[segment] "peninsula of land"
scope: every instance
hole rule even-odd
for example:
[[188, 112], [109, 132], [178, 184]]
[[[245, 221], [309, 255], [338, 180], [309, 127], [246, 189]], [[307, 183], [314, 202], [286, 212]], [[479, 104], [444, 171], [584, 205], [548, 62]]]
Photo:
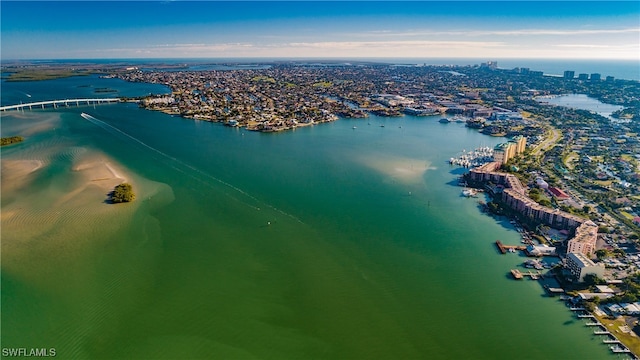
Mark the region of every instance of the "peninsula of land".
[[[495, 148], [493, 162], [482, 167], [470, 166], [465, 185], [474, 186], [493, 195], [493, 201], [483, 205], [494, 213], [510, 215], [526, 233], [534, 255], [547, 252], [562, 259], [551, 272], [565, 291], [604, 321], [605, 315], [633, 325], [640, 321], [640, 137], [640, 83], [592, 74], [574, 75], [569, 69], [562, 77], [546, 76], [541, 72], [523, 68], [501, 69], [493, 62], [472, 66], [442, 66], [357, 63], [324, 63], [282, 62], [247, 68], [227, 64], [225, 70], [192, 70], [188, 67], [144, 70], [130, 65], [105, 72], [103, 76], [118, 77], [127, 81], [163, 84], [172, 92], [124, 100], [136, 102], [143, 108], [197, 120], [216, 122], [260, 132], [276, 132], [347, 118], [365, 118], [372, 114], [383, 116], [438, 116], [441, 123], [460, 122], [486, 135], [512, 138]], [[591, 111], [553, 105], [547, 100], [567, 94], [583, 94], [606, 103], [620, 106], [620, 110], [604, 115]], [[605, 294], [596, 296], [596, 285], [609, 284]], [[41, 164], [24, 163], [25, 173]], [[627, 342], [635, 353], [640, 349]]]

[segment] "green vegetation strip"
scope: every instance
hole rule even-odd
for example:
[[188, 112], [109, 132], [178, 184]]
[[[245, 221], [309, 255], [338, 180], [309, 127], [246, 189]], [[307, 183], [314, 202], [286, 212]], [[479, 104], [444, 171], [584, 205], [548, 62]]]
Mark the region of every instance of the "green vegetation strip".
[[632, 215], [625, 211], [620, 211], [620, 214], [626, 218], [630, 220], [633, 220], [634, 217]]
[[51, 80], [61, 78], [76, 76], [83, 76], [91, 74], [86, 71], [60, 70], [51, 70], [43, 69], [41, 70], [25, 70], [16, 72], [9, 75], [6, 81], [30, 81]]
[[25, 139], [21, 136], [13, 136], [11, 137], [3, 137], [2, 136], [0, 145], [3, 146], [21, 142]]

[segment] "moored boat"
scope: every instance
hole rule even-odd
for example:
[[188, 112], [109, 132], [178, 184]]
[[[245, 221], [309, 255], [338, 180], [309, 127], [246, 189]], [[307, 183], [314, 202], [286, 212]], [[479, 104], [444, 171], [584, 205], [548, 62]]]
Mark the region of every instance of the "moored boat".
[[521, 272], [517, 269], [511, 269], [511, 273], [514, 278], [514, 279], [519, 280], [523, 278], [523, 276]]

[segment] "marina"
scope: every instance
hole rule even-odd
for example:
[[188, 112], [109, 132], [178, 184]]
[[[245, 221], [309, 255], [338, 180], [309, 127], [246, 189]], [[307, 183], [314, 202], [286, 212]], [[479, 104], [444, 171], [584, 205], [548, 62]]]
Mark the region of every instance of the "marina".
[[493, 161], [493, 148], [486, 146], [482, 146], [468, 152], [464, 148], [461, 155], [457, 157], [453, 157], [449, 159], [449, 164], [466, 168], [477, 167], [487, 163]]
[[[590, 322], [585, 323], [585, 326], [590, 327], [597, 327], [598, 329], [593, 331], [593, 334], [599, 336], [605, 336], [601, 343], [608, 345], [614, 344], [608, 348], [614, 353], [627, 353], [631, 354], [631, 350], [630, 350], [625, 346], [622, 343], [615, 335], [606, 328], [606, 326], [599, 321], [597, 319], [594, 315], [587, 313], [576, 314], [579, 319], [590, 319]], [[586, 309], [581, 307], [570, 307], [571, 311], [586, 312]], [[636, 359], [635, 355], [633, 358]]]

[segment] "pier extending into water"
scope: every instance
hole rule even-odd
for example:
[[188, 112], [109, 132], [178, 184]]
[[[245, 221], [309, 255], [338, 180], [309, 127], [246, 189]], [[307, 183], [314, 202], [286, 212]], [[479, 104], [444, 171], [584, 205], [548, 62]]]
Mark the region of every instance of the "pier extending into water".
[[56, 108], [63, 105], [67, 107], [75, 104], [76, 106], [85, 105], [83, 104], [90, 105], [119, 102], [122, 100], [119, 98], [85, 98], [83, 99], [74, 99], [56, 100], [27, 103], [15, 105], [4, 106], [0, 107], [0, 111], [13, 110], [23, 110], [27, 107], [30, 111], [34, 108], [39, 108], [44, 109], [49, 106]]
[[506, 254], [509, 249], [519, 250], [521, 251], [526, 250], [526, 246], [516, 245], [505, 245], [499, 240], [498, 239], [495, 243], [498, 249], [502, 254]]
[[[584, 324], [589, 327], [598, 327], [593, 333], [596, 335], [606, 336], [602, 341], [603, 344], [610, 345], [609, 348], [613, 353], [625, 353], [633, 355], [634, 360], [636, 358], [632, 351], [621, 342], [613, 333], [608, 330], [606, 326], [599, 321], [594, 315], [590, 314], [577, 314], [578, 318], [585, 319], [589, 319], [592, 321]], [[572, 306], [571, 311], [584, 311], [580, 308], [573, 308]]]

